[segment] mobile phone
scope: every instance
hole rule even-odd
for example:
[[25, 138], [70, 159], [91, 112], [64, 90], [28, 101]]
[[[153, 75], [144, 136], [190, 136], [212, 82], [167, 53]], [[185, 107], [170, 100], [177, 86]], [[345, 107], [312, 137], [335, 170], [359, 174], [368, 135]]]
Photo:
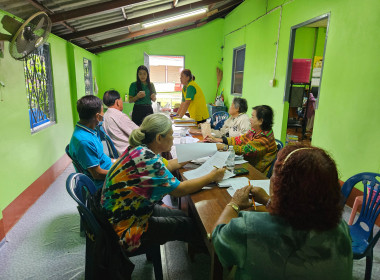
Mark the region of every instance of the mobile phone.
[[237, 175], [241, 175], [248, 174], [249, 172], [247, 169], [243, 168], [235, 168], [234, 173]]

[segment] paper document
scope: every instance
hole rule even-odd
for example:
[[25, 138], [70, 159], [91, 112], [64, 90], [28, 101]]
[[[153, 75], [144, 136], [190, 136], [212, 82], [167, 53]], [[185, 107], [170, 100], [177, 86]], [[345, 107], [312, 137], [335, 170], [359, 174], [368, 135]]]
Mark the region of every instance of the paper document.
[[[199, 139], [191, 137], [192, 136], [187, 136], [185, 137], [174, 138], [173, 140], [173, 144], [176, 145], [177, 145], [181, 144], [181, 140], [185, 140], [183, 141], [187, 144], [191, 143], [195, 143], [199, 142]], [[182, 144], [184, 144], [183, 142]]]
[[212, 155], [216, 153], [217, 152], [217, 148], [215, 143], [191, 143], [187, 144], [182, 144], [176, 145], [176, 152], [178, 160], [178, 163], [180, 163]]
[[[208, 174], [215, 168], [214, 165], [218, 168], [222, 168], [224, 166], [229, 154], [228, 152], [217, 152], [210, 158], [209, 158], [206, 162], [196, 169], [189, 171], [183, 173], [183, 174], [188, 180], [198, 178]], [[236, 175], [235, 174], [227, 170], [226, 171], [223, 179], [227, 179], [232, 177]]]
[[[237, 189], [239, 189], [248, 185], [248, 178], [244, 177], [240, 177], [238, 178], [234, 178], [226, 180], [221, 181], [219, 184], [220, 187], [227, 187], [229, 184], [230, 186], [227, 190], [227, 191], [231, 196], [232, 197]], [[256, 187], [260, 187], [264, 189], [269, 195], [270, 193], [270, 179], [266, 179], [264, 180], [250, 180], [252, 186]], [[256, 205], [260, 205], [262, 204], [256, 203]], [[237, 180], [237, 179], [241, 179], [242, 180]]]

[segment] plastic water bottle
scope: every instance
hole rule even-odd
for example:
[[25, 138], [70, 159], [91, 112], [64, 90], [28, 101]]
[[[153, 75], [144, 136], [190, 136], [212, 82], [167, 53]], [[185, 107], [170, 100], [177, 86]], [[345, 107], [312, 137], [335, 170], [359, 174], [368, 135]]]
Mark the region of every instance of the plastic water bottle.
[[186, 144], [186, 130], [185, 128], [181, 128], [180, 135], [180, 144]]
[[228, 170], [233, 173], [234, 172], [235, 162], [235, 152], [233, 148], [233, 146], [229, 146], [228, 150], [229, 154], [228, 158], [227, 159], [226, 164], [227, 170]]

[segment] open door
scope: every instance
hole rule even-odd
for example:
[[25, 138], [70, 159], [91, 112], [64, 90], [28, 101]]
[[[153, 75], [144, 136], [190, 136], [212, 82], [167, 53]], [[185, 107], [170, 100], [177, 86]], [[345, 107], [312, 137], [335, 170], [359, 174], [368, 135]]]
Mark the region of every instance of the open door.
[[287, 117], [286, 138], [286, 143], [299, 142], [310, 145], [312, 139], [314, 118], [317, 111], [319, 97], [321, 93], [321, 82], [323, 70], [323, 65], [326, 47], [329, 21], [329, 14], [325, 14], [292, 27], [291, 29], [285, 90], [284, 95], [284, 117]]

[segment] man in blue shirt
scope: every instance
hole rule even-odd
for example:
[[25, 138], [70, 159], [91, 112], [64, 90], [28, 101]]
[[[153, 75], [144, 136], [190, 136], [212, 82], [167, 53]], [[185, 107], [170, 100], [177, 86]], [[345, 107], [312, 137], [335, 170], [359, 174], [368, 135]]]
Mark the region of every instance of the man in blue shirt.
[[74, 160], [78, 162], [81, 167], [85, 170], [85, 174], [93, 180], [97, 188], [101, 188], [108, 171], [112, 164], [111, 159], [104, 153], [102, 144], [97, 135], [95, 128], [103, 119], [103, 108], [101, 99], [92, 95], [88, 95], [81, 98], [77, 102], [77, 109], [80, 119], [77, 123], [69, 145], [69, 153]]

